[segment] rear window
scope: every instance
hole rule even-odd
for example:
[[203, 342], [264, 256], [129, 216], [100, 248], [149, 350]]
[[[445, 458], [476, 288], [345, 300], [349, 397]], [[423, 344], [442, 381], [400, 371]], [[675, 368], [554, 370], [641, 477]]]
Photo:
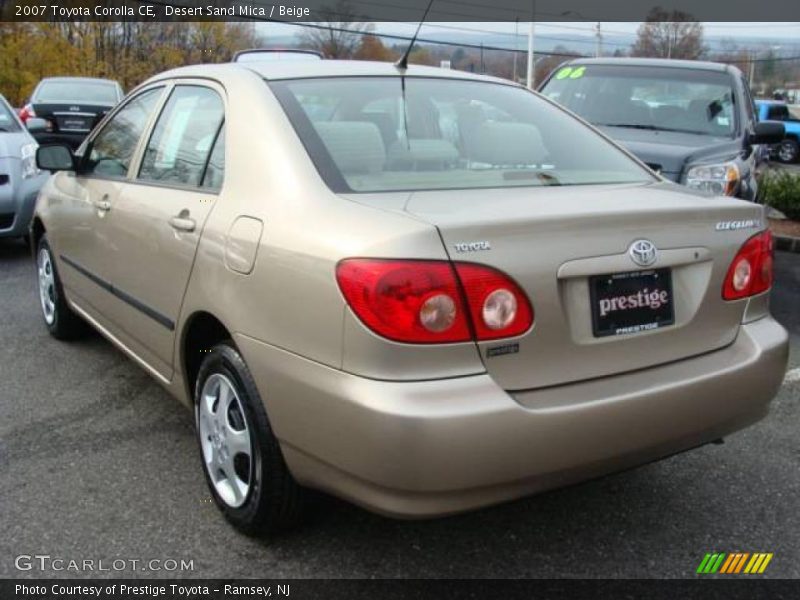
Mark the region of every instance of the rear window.
[[12, 132], [20, 130], [19, 124], [9, 108], [4, 101], [0, 100], [0, 133], [5, 132]]
[[767, 119], [772, 120], [787, 121], [791, 119], [791, 116], [788, 107], [784, 105], [773, 105], [768, 107]]
[[76, 81], [47, 81], [42, 83], [36, 92], [34, 101], [41, 103], [80, 103], [108, 105], [115, 105], [119, 100], [117, 86], [112, 83]]
[[449, 79], [402, 77], [355, 77], [279, 81], [270, 83], [323, 178], [335, 192], [369, 192], [623, 183], [652, 181], [652, 176], [615, 146], [560, 109], [524, 89], [509, 85]]
[[540, 91], [597, 126], [602, 126], [670, 131], [721, 137], [732, 137], [737, 128], [733, 80], [730, 74], [719, 71], [654, 66], [577, 64], [559, 68]]

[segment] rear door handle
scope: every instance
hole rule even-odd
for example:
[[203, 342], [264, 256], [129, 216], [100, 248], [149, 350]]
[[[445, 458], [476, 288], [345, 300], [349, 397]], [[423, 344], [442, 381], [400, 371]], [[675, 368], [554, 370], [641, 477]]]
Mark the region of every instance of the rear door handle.
[[176, 216], [169, 219], [169, 223], [175, 230], [187, 232], [192, 232], [195, 230], [196, 224], [195, 220], [187, 217]]

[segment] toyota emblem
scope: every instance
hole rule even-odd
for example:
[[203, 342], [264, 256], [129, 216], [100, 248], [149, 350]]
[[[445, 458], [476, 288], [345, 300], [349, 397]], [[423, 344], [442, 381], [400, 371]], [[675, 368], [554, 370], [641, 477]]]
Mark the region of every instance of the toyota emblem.
[[635, 241], [630, 245], [629, 254], [632, 260], [638, 265], [644, 267], [650, 266], [656, 262], [658, 253], [656, 246], [651, 241], [644, 239], [640, 239]]

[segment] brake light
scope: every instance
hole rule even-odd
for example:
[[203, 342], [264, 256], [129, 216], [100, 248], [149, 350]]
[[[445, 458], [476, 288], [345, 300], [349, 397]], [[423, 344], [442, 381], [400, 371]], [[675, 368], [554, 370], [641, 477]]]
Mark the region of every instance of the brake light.
[[375, 333], [392, 340], [408, 343], [450, 343], [494, 339], [518, 335], [528, 330], [532, 324], [533, 314], [528, 299], [516, 283], [499, 271], [475, 264], [419, 260], [347, 259], [340, 262], [336, 270], [337, 282], [348, 304], [359, 319]]
[[471, 263], [455, 263], [456, 271], [463, 286], [469, 307], [472, 321], [478, 340], [487, 340], [517, 336], [527, 331], [533, 323], [533, 310], [527, 297], [518, 285], [502, 272], [483, 266]]
[[22, 107], [19, 112], [19, 118], [25, 125], [30, 118], [35, 118], [36, 116], [35, 111], [30, 103]]
[[722, 295], [724, 300], [735, 300], [755, 295], [766, 291], [771, 287], [773, 278], [773, 260], [774, 244], [771, 232], [767, 230], [752, 237], [745, 242], [736, 255], [729, 268], [724, 282]]

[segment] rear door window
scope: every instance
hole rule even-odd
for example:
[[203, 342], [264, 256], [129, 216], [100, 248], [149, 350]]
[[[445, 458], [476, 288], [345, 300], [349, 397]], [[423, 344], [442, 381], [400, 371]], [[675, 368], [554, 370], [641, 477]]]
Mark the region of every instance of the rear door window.
[[202, 182], [202, 187], [214, 190], [220, 190], [224, 178], [225, 156], [225, 131], [223, 125], [216, 140], [208, 162]]
[[200, 186], [207, 162], [224, 117], [223, 101], [217, 92], [207, 87], [188, 85], [181, 85], [174, 89], [158, 119], [146, 148], [138, 176], [140, 180], [150, 181], [169, 185]]

